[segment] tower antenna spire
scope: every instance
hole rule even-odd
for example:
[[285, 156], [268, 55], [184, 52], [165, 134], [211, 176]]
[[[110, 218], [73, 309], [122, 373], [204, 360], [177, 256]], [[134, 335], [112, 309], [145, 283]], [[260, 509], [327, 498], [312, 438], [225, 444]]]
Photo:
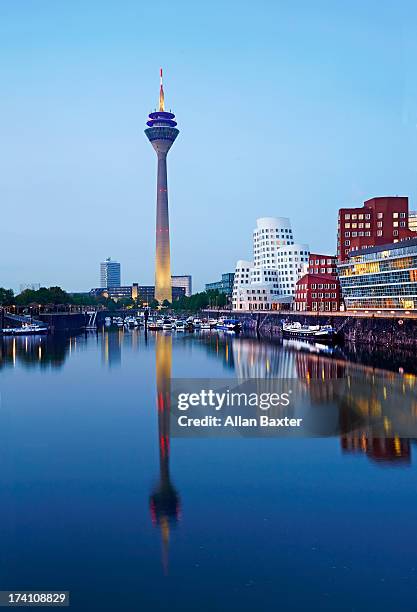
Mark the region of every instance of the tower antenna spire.
[[161, 67], [160, 70], [160, 86], [159, 105], [159, 111], [164, 112], [165, 109], [164, 104], [164, 99], [163, 80], [163, 71]]

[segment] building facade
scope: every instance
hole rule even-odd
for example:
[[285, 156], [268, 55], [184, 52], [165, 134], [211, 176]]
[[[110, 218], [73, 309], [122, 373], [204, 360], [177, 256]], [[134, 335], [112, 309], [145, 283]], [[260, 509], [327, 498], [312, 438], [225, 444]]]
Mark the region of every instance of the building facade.
[[233, 310], [276, 310], [282, 308], [289, 308], [294, 296], [296, 281], [307, 272], [309, 255], [309, 247], [305, 244], [295, 244], [290, 219], [281, 217], [277, 218], [265, 217], [257, 220], [257, 225], [253, 233], [253, 262], [239, 260], [236, 265], [232, 298]]
[[417, 310], [417, 237], [405, 241], [372, 247], [352, 252], [347, 261], [338, 264], [338, 272], [344, 299], [347, 310]]
[[161, 303], [165, 300], [172, 301], [172, 292], [170, 258], [170, 244], [167, 176], [167, 155], [179, 132], [176, 126], [175, 115], [165, 111], [163, 86], [161, 71], [159, 110], [150, 114], [147, 123], [148, 128], [144, 131], [157, 155], [157, 200], [156, 223], [156, 245], [155, 268], [155, 298]]
[[100, 286], [103, 288], [119, 287], [121, 284], [121, 264], [108, 258], [100, 264]]
[[332, 255], [327, 255], [310, 253], [309, 257], [308, 268], [308, 274], [329, 274], [337, 277], [337, 260], [336, 256]]
[[417, 234], [417, 212], [415, 211], [411, 211], [409, 212], [408, 225], [409, 229], [413, 232], [416, 232]]
[[192, 279], [191, 275], [179, 275], [175, 276], [171, 276], [172, 288], [184, 287], [185, 291], [185, 296], [189, 298], [192, 294]]
[[363, 207], [357, 208], [343, 208], [339, 209], [337, 251], [338, 261], [342, 262], [346, 260], [350, 252], [361, 249], [396, 242], [415, 237], [413, 233], [409, 228], [409, 220], [408, 197], [378, 197], [365, 201]]
[[342, 304], [341, 289], [339, 281], [336, 275], [332, 274], [314, 274], [308, 273], [299, 279], [296, 285], [294, 304], [294, 310], [302, 311], [334, 312], [340, 310]]
[[220, 281], [205, 284], [205, 291], [216, 290], [222, 293], [231, 296], [233, 292], [234, 276], [236, 275], [233, 273], [223, 273]]
[[[90, 294], [96, 297], [103, 297], [110, 298], [116, 301], [123, 299], [129, 299], [138, 300], [148, 306], [155, 298], [155, 286], [145, 286], [135, 283], [131, 286], [124, 286], [105, 288], [97, 288], [91, 289]], [[185, 287], [172, 287], [172, 299], [175, 300], [185, 295]]]

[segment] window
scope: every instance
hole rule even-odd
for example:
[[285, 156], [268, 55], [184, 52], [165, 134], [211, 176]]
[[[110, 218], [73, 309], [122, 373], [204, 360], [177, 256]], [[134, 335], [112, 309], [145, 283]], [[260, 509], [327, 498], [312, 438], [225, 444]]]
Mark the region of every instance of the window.
[[346, 231], [345, 233], [345, 237], [350, 237], [350, 231]]
[[350, 246], [350, 240], [345, 240], [345, 246]]
[[350, 214], [345, 214], [345, 219], [350, 219]]
[[382, 236], [383, 233], [382, 230], [378, 230], [377, 232], [377, 236]]
[[383, 217], [383, 213], [382, 212], [378, 212], [377, 214], [377, 218], [380, 219], [384, 218]]
[[393, 212], [393, 217], [394, 219], [398, 219], [399, 213], [397, 212]]

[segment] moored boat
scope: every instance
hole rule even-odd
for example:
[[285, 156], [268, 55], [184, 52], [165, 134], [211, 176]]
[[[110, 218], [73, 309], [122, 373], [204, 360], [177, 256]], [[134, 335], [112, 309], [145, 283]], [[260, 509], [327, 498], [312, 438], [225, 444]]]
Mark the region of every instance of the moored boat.
[[300, 322], [286, 323], [284, 321], [282, 329], [284, 337], [308, 340], [327, 342], [335, 342], [338, 338], [338, 332], [330, 325], [302, 325]]
[[31, 335], [37, 335], [44, 334], [48, 333], [48, 328], [37, 324], [23, 324], [22, 327], [12, 328], [4, 328], [2, 331], [3, 335], [12, 335], [16, 336]]

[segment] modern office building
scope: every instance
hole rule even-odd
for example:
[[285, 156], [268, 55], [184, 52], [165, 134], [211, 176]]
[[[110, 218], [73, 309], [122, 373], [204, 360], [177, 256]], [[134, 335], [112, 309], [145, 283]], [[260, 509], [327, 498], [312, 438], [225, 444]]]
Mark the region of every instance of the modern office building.
[[413, 233], [409, 228], [409, 222], [408, 197], [378, 197], [365, 201], [363, 207], [353, 208], [343, 208], [339, 209], [337, 251], [338, 261], [342, 262], [346, 260], [351, 251], [396, 242], [415, 237]]
[[336, 275], [332, 274], [316, 274], [308, 273], [302, 277], [297, 281], [294, 301], [294, 310], [299, 311], [315, 311], [330, 312], [339, 311], [342, 303], [341, 290], [339, 281]]
[[232, 272], [222, 274], [221, 280], [214, 282], [205, 284], [205, 290], [208, 291], [216, 290], [231, 297], [233, 291], [234, 277], [234, 273]]
[[409, 214], [408, 222], [408, 226], [410, 230], [417, 233], [417, 212], [415, 211], [410, 211]]
[[[105, 288], [97, 288], [91, 289], [90, 294], [96, 297], [103, 297], [110, 298], [116, 301], [123, 299], [129, 299], [138, 300], [146, 304], [150, 304], [155, 297], [155, 286], [145, 286], [135, 283], [130, 286], [124, 286]], [[185, 287], [172, 287], [172, 299], [175, 300], [185, 296]]]
[[192, 279], [191, 275], [177, 275], [175, 276], [171, 276], [172, 284], [172, 288], [184, 287], [185, 291], [185, 296], [189, 298], [192, 294]]
[[110, 257], [100, 264], [100, 284], [102, 288], [120, 287], [121, 283], [121, 266], [119, 262], [113, 261]]
[[106, 287], [94, 288], [90, 290], [90, 295], [97, 297], [101, 297], [110, 298], [116, 301], [123, 299], [128, 299], [132, 298], [132, 286], [113, 286], [111, 287]]
[[338, 264], [338, 272], [344, 299], [347, 310], [417, 310], [417, 237], [405, 241], [377, 246], [352, 252], [349, 256], [348, 260]]
[[295, 285], [299, 278], [307, 272], [309, 256], [309, 247], [305, 244], [295, 244], [289, 218], [275, 218], [265, 217], [257, 220], [257, 226], [253, 233], [253, 249], [254, 259], [253, 263], [241, 260], [237, 262], [235, 273], [232, 298], [233, 310], [276, 310], [280, 308], [289, 308], [294, 296]]
[[161, 68], [160, 75], [160, 87], [159, 110], [154, 112], [150, 113], [147, 123], [148, 127], [145, 132], [157, 155], [157, 199], [156, 222], [156, 247], [155, 270], [155, 298], [161, 303], [165, 300], [172, 301], [172, 293], [170, 259], [170, 245], [168, 199], [167, 172], [167, 154], [178, 135], [179, 131], [176, 127], [175, 115], [165, 111], [164, 94]]

